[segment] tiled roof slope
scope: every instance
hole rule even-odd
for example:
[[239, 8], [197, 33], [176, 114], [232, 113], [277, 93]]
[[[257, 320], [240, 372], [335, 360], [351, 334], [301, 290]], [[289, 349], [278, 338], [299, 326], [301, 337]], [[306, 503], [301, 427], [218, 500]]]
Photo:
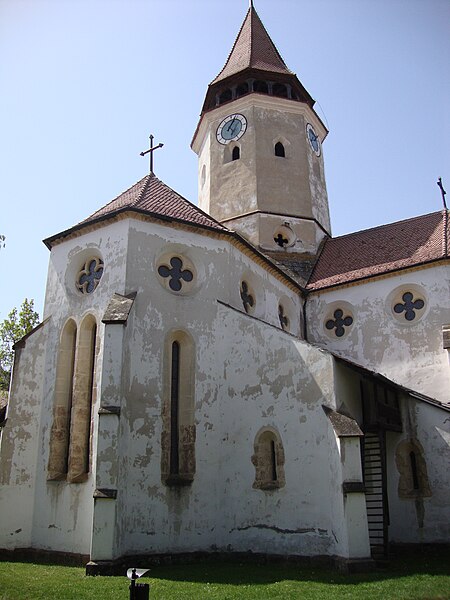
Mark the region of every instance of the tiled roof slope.
[[222, 231], [227, 231], [225, 227], [176, 192], [157, 178], [154, 174], [150, 173], [142, 179], [102, 208], [80, 223], [82, 225], [125, 209], [131, 209], [157, 216], [179, 220], [188, 223], [207, 227]]
[[219, 74], [213, 81], [211, 85], [248, 68], [278, 73], [293, 74], [287, 67], [268, 34], [255, 10], [252, 5], [249, 9], [229, 56], [222, 70]]
[[429, 214], [389, 224], [327, 240], [313, 271], [307, 287], [308, 290], [316, 290], [347, 283], [397, 270], [411, 267], [448, 257], [450, 253], [449, 242], [450, 237], [448, 211], [443, 210]]

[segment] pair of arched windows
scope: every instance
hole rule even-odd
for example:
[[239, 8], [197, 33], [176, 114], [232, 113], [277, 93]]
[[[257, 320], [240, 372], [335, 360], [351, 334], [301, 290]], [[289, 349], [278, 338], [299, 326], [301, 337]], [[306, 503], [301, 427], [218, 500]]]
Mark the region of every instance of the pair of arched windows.
[[50, 437], [50, 451], [48, 465], [48, 480], [65, 480], [73, 484], [86, 479], [90, 469], [90, 442], [92, 407], [94, 399], [95, 378], [94, 374], [96, 349], [97, 330], [96, 319], [91, 315], [87, 315], [78, 328], [73, 318], [67, 322], [61, 336], [58, 357], [55, 388], [53, 421]]
[[[285, 158], [286, 155], [284, 146], [281, 142], [277, 142], [274, 147], [274, 155], [278, 157], [282, 157]], [[241, 156], [240, 151], [240, 147], [235, 145], [232, 149], [231, 154], [231, 161], [239, 160]]]
[[174, 331], [168, 335], [165, 342], [163, 371], [164, 375], [164, 394], [162, 410], [163, 427], [161, 444], [162, 448], [161, 463], [161, 473], [163, 482], [169, 485], [188, 485], [193, 481], [195, 470], [195, 443], [196, 433], [194, 416], [195, 402], [195, 347], [192, 337], [185, 331]]

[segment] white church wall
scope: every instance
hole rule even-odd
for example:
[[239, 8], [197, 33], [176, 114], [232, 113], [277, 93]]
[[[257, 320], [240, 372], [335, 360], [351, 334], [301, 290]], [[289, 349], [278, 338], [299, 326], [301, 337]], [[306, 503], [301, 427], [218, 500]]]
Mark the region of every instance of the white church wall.
[[[308, 339], [366, 367], [379, 372], [399, 383], [444, 402], [449, 402], [450, 374], [448, 351], [443, 348], [442, 337], [442, 326], [450, 322], [450, 271], [447, 265], [435, 266], [413, 270], [374, 280], [370, 280], [350, 286], [332, 289], [311, 294], [307, 303], [307, 317], [310, 325]], [[393, 309], [394, 304], [402, 304], [401, 295], [409, 290], [413, 295], [413, 301], [424, 299], [424, 309], [414, 310], [416, 316], [410, 321], [405, 319], [405, 311], [396, 314]], [[337, 328], [326, 329], [326, 322], [335, 320], [334, 313], [338, 308], [344, 312], [341, 318], [350, 317], [354, 320], [350, 326], [343, 324], [344, 335], [337, 337]]]
[[36, 481], [39, 476], [36, 470], [39, 448], [39, 437], [43, 375], [45, 368], [49, 322], [46, 322], [29, 336], [23, 346], [17, 349], [14, 364], [14, 375], [11, 386], [6, 424], [0, 435], [0, 548], [31, 547]]
[[[51, 317], [46, 329], [46, 339], [43, 343], [44, 350], [28, 350], [29, 361], [45, 360], [45, 365], [36, 379], [41, 391], [35, 395], [37, 404], [34, 425], [39, 433], [32, 438], [36, 446], [35, 454], [28, 450], [27, 469], [35, 473], [34, 498], [28, 500], [35, 508], [19, 513], [33, 519], [32, 532], [28, 543], [13, 541], [15, 547], [31, 547], [83, 554], [89, 555], [92, 523], [93, 493], [95, 484], [93, 471], [96, 448], [96, 437], [92, 437], [91, 458], [91, 471], [84, 483], [69, 483], [65, 481], [47, 481], [47, 467], [49, 456], [49, 441], [53, 418], [54, 396], [58, 348], [63, 327], [69, 318], [73, 319], [78, 327], [87, 313], [95, 316], [100, 341], [102, 336], [101, 320], [109, 300], [114, 292], [124, 293], [128, 228], [129, 224], [126, 219], [102, 227], [101, 234], [94, 230], [54, 246], [50, 256], [44, 313], [44, 318]], [[74, 287], [77, 275], [83, 264], [92, 256], [98, 256], [103, 260], [105, 267], [101, 282], [92, 294], [82, 294]], [[26, 391], [20, 389], [16, 399], [20, 406], [30, 406]], [[26, 378], [26, 386], [34, 385], [30, 369], [21, 369], [21, 375]], [[93, 431], [97, 429], [98, 397], [92, 411]], [[100, 344], [97, 356], [97, 366], [102, 363], [102, 344]], [[15, 400], [13, 396], [10, 409], [14, 410]], [[28, 347], [33, 337], [26, 341]], [[17, 488], [10, 493], [17, 494]], [[97, 368], [97, 381], [100, 374]]]
[[[122, 407], [120, 419], [117, 540], [114, 551], [116, 555], [135, 553], [226, 549], [267, 551], [268, 542], [274, 553], [289, 551], [304, 554], [347, 554], [347, 537], [343, 514], [341, 467], [336, 439], [322, 408], [322, 402], [334, 406], [332, 358], [282, 332], [278, 323], [278, 296], [285, 295], [300, 312], [300, 303], [295, 293], [227, 241], [175, 228], [135, 221], [130, 229], [126, 291], [138, 291], [124, 334], [122, 365]], [[168, 332], [184, 329], [192, 338], [195, 348], [196, 377], [195, 382], [196, 467], [192, 485], [174, 488], [161, 482], [161, 407], [163, 395], [164, 343]], [[277, 428], [284, 446], [286, 486], [271, 492], [254, 489], [255, 469], [252, 460], [256, 433], [265, 425]], [[172, 253], [185, 257], [199, 278], [185, 295], [170, 292], [158, 272], [159, 259]], [[269, 326], [245, 315], [240, 294], [240, 278], [243, 273], [249, 276], [257, 294], [261, 290], [268, 290], [259, 300], [257, 318], [274, 323]]]
[[[450, 536], [450, 479], [448, 467], [450, 460], [450, 412], [421, 401], [404, 398], [402, 404], [404, 431], [399, 434], [391, 433], [387, 434], [388, 480], [389, 511], [390, 515], [389, 537], [391, 541], [402, 543], [447, 543]], [[409, 443], [423, 458], [423, 462], [417, 457], [419, 489], [415, 490], [411, 480], [402, 485], [400, 469], [404, 470], [399, 456], [401, 444]], [[402, 475], [408, 476], [407, 472]]]

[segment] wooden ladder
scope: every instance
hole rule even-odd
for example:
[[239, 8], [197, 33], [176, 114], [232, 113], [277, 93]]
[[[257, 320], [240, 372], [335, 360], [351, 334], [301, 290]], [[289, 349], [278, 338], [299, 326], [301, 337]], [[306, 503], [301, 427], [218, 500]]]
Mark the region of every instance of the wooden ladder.
[[382, 559], [387, 556], [388, 540], [388, 526], [387, 503], [386, 482], [384, 462], [384, 436], [380, 433], [366, 433], [364, 437], [364, 477], [369, 537], [372, 558], [377, 559]]

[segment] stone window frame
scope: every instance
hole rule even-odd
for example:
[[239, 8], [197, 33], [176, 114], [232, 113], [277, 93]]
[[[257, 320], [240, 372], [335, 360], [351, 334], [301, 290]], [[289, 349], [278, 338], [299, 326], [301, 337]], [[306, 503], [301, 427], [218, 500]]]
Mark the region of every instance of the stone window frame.
[[58, 352], [54, 400], [53, 420], [50, 435], [47, 481], [65, 480], [69, 483], [80, 483], [87, 480], [91, 469], [91, 459], [93, 405], [96, 400], [96, 359], [98, 351], [99, 339], [97, 333], [97, 322], [93, 314], [87, 314], [78, 326], [73, 318], [68, 319], [62, 330]]
[[[415, 325], [422, 320], [428, 310], [429, 304], [428, 297], [424, 288], [420, 285], [413, 283], [407, 283], [396, 287], [396, 288], [391, 291], [386, 300], [385, 305], [386, 312], [392, 317], [395, 322], [401, 326], [410, 327]], [[411, 293], [413, 296], [413, 304], [418, 300], [423, 300], [423, 307], [419, 309], [415, 308], [414, 311], [414, 318], [409, 321], [406, 317], [406, 310], [399, 312], [395, 312], [395, 306], [404, 302], [403, 297], [404, 293]]]
[[257, 432], [254, 442], [254, 453], [251, 458], [252, 463], [255, 468], [255, 477], [252, 488], [267, 491], [279, 489], [285, 486], [285, 474], [284, 469], [285, 459], [285, 455], [281, 437], [277, 430], [272, 427], [263, 427]]
[[[340, 301], [338, 300], [326, 305], [322, 322], [323, 331], [328, 338], [334, 341], [340, 341], [345, 339], [349, 336], [355, 325], [356, 320], [355, 309], [348, 301]], [[327, 324], [337, 320], [335, 314], [338, 310], [342, 311], [342, 319], [344, 327], [344, 333], [341, 335], [336, 335], [337, 327], [327, 327]], [[351, 322], [346, 320], [347, 318], [351, 319]]]
[[273, 234], [273, 240], [275, 249], [280, 250], [290, 248], [294, 246], [297, 240], [297, 236], [291, 226], [288, 222], [284, 222], [276, 227]]
[[[172, 294], [179, 295], [189, 295], [197, 290], [199, 280], [197, 270], [192, 260], [185, 253], [178, 251], [167, 251], [158, 257], [155, 267], [158, 281], [163, 288]], [[181, 272], [187, 271], [192, 274], [192, 278], [188, 280], [180, 278], [181, 285], [180, 290], [172, 289], [171, 285], [172, 277], [162, 275], [160, 271], [163, 268], [170, 270], [174, 269], [171, 262], [173, 259], [177, 259], [181, 261]]]
[[[242, 145], [238, 142], [234, 141], [224, 146], [223, 151], [223, 163], [226, 164], [235, 163], [242, 158]], [[236, 149], [239, 155], [236, 157]]]
[[[195, 421], [195, 344], [191, 334], [184, 330], [178, 329], [168, 333], [164, 342], [163, 365], [163, 392], [162, 415], [161, 452], [161, 478], [163, 483], [168, 486], [175, 486], [190, 485], [194, 478], [196, 466], [195, 453], [196, 430]], [[178, 392], [174, 398], [174, 348], [177, 348], [178, 362], [176, 367], [178, 375], [176, 385]], [[178, 430], [175, 434], [172, 429], [175, 422]], [[178, 454], [175, 460], [172, 454], [175, 450]]]
[[399, 498], [405, 499], [431, 497], [432, 495], [428, 477], [426, 464], [423, 447], [417, 439], [409, 438], [401, 441], [397, 446], [395, 452], [395, 463], [399, 474], [398, 491]]
[[[104, 262], [102, 258], [96, 255], [91, 255], [83, 263], [76, 276], [76, 288], [78, 293], [84, 296], [89, 295], [95, 292], [99, 284], [104, 273]], [[90, 282], [87, 281], [87, 275], [91, 273], [91, 271], [94, 273], [93, 278], [93, 289], [89, 290]], [[96, 262], [95, 267], [91, 269], [92, 262]], [[80, 283], [81, 278], [85, 278], [85, 282]]]

